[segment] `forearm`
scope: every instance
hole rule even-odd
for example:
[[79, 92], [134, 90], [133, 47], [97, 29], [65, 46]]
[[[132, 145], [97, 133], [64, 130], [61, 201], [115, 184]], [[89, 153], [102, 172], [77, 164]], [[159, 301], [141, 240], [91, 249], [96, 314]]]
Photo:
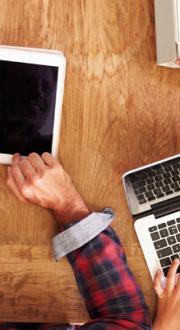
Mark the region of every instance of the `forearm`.
[[89, 314], [92, 319], [108, 319], [125, 328], [132, 329], [150, 329], [150, 323], [149, 314], [140, 289], [134, 279], [127, 265], [126, 258], [122, 247], [116, 235], [112, 229], [109, 227], [84, 246], [68, 255], [68, 259], [71, 264], [81, 293], [85, 301]]

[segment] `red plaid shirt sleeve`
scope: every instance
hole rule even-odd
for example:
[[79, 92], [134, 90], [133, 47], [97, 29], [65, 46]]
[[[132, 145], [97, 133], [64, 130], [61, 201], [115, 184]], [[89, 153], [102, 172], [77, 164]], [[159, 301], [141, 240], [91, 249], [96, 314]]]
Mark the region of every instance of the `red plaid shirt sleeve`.
[[151, 329], [151, 324], [148, 309], [145, 303], [143, 295], [140, 288], [136, 282], [127, 264], [126, 257], [122, 246], [114, 231], [110, 226], [107, 229], [82, 247], [77, 250], [70, 253], [67, 257], [73, 269], [81, 294], [85, 301], [87, 309], [92, 320], [92, 321], [78, 328], [80, 329], [99, 330], [103, 329], [104, 330], [116, 329], [123, 330], [127, 329], [132, 330], [147, 330]]

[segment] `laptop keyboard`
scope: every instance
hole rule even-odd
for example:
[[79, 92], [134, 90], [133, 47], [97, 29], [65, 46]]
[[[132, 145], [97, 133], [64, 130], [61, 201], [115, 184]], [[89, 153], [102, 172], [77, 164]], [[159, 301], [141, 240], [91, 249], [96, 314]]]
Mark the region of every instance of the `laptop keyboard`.
[[131, 178], [132, 185], [137, 198], [139, 204], [144, 204], [172, 194], [176, 192], [180, 192], [180, 159], [178, 158], [172, 161], [168, 161], [161, 164], [155, 165], [147, 169], [132, 174], [130, 178]]
[[[160, 224], [149, 228], [149, 232], [151, 236], [156, 252], [162, 268], [165, 276], [167, 276], [168, 271], [170, 266], [172, 262], [175, 258], [179, 258], [180, 260], [180, 218], [178, 218]], [[180, 273], [180, 266], [178, 269], [178, 273]]]

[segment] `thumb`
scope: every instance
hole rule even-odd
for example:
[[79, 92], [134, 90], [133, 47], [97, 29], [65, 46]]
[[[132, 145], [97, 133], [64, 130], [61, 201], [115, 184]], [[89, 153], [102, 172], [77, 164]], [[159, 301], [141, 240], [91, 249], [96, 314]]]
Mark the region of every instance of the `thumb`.
[[158, 298], [162, 298], [161, 297], [163, 294], [165, 290], [163, 287], [164, 276], [161, 270], [158, 270], [154, 278], [154, 289], [158, 297]]

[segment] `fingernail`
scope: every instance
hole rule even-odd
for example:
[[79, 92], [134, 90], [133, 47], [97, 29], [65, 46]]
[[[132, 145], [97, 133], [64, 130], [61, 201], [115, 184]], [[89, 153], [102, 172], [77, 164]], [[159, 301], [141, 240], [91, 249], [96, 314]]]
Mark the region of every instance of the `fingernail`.
[[175, 263], [173, 264], [178, 264], [179, 263], [179, 259], [177, 258], [176, 259], [175, 258], [173, 262]]

